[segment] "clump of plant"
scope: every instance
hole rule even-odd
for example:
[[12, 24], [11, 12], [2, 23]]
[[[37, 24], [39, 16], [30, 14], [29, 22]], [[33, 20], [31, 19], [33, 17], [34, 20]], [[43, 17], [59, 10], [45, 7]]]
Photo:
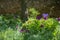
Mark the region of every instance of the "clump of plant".
[[[56, 21], [55, 19], [52, 18], [44, 19], [43, 18], [39, 20], [36, 19], [31, 19], [31, 18], [27, 21], [23, 25], [22, 27], [23, 30], [21, 30], [22, 32], [25, 33], [25, 35], [27, 35], [27, 33], [29, 34], [26, 40], [33, 40], [33, 38], [36, 40], [39, 39], [39, 40], [52, 40], [54, 38], [54, 36], [56, 36], [56, 28], [58, 24], [58, 21]], [[38, 36], [37, 39], [34, 38], [34, 34], [35, 36]], [[39, 34], [40, 36], [38, 36]], [[25, 36], [26, 37], [26, 36]], [[38, 38], [39, 37], [39, 38]]]
[[28, 8], [29, 14], [29, 18], [36, 18], [37, 15], [40, 14], [39, 11], [38, 11], [34, 8]]
[[56, 40], [60, 40], [60, 22], [58, 26], [57, 24], [56, 32], [57, 30], [57, 33], [55, 37]]
[[23, 40], [24, 36], [19, 30], [14, 30], [10, 28], [8, 28], [4, 31], [0, 32], [0, 40]]
[[19, 26], [21, 26], [22, 23], [21, 22], [19, 18], [9, 17], [8, 17], [1, 15], [0, 18], [0, 31], [6, 30], [6, 29], [10, 27], [10, 28], [15, 29], [16, 29], [17, 24]]

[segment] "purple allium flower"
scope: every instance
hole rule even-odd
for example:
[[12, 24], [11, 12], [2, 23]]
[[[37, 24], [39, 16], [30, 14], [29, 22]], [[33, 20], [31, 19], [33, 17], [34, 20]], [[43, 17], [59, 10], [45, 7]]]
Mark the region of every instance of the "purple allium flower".
[[48, 17], [48, 13], [43, 13], [42, 16], [45, 17], [43, 18]]
[[58, 18], [58, 21], [60, 21], [60, 18]]
[[48, 13], [43, 13], [42, 15], [45, 20], [47, 19], [48, 15]]
[[48, 17], [43, 18], [46, 20], [47, 18]]
[[36, 19], [40, 20], [41, 19], [41, 15], [37, 15]]
[[60, 21], [60, 17], [55, 19], [59, 20], [57, 21]]

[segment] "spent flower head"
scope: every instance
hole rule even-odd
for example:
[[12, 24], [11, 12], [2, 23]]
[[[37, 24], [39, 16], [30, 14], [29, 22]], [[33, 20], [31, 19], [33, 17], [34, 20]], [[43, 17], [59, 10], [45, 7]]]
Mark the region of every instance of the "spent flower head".
[[18, 30], [21, 32], [29, 32], [29, 30], [25, 28], [20, 29], [22, 30]]
[[39, 15], [41, 14], [37, 15], [36, 19], [40, 20], [41, 19], [41, 15]]
[[26, 30], [22, 29], [18, 31], [23, 32]]

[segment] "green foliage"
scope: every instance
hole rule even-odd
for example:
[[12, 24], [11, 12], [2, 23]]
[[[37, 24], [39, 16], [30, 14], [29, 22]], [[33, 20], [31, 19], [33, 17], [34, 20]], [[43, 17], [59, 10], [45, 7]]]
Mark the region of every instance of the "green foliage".
[[0, 36], [1, 34], [0, 39], [1, 40], [23, 40], [23, 34], [18, 31], [20, 30], [14, 30], [10, 28], [6, 29], [4, 32], [0, 32]]
[[50, 18], [44, 21], [46, 22], [44, 23], [46, 27], [56, 27], [57, 24], [58, 26], [58, 21], [54, 20], [56, 19]]
[[32, 32], [30, 33], [35, 32], [36, 29], [36, 31], [40, 29], [37, 29], [41, 27], [40, 26], [39, 22], [40, 24], [39, 20], [33, 19], [30, 18], [27, 22], [26, 20], [26, 23], [23, 24], [23, 27], [25, 27], [29, 30]]
[[28, 30], [30, 31], [28, 32], [24, 32], [22, 33], [20, 32], [21, 28], [20, 27], [16, 30], [14, 30], [10, 27], [5, 30], [6, 31], [1, 31], [0, 34], [0, 40], [59, 40], [60, 31], [58, 34], [57, 31], [58, 33], [58, 28], [56, 27], [59, 27], [58, 23], [55, 19], [51, 18], [50, 18], [46, 20], [42, 19], [40, 20], [29, 18], [29, 20], [24, 23], [23, 22], [22, 28], [24, 28], [24, 27]]
[[57, 32], [56, 39], [59, 40], [60, 40], [60, 24], [58, 25], [57, 26], [56, 30]]
[[15, 29], [17, 25], [21, 26], [21, 22], [20, 19], [11, 17], [7, 17], [2, 15], [0, 17], [0, 31], [3, 30], [5, 30], [10, 27], [11, 28]]
[[40, 14], [35, 8], [29, 8], [28, 11], [30, 12], [29, 17], [34, 18], [36, 18], [37, 15]]
[[[22, 24], [19, 18], [15, 18], [12, 16], [8, 17], [1, 15], [0, 18], [0, 40], [60, 40], [60, 29], [59, 31], [60, 25], [56, 19], [50, 18], [46, 19], [46, 20], [42, 18], [39, 20], [35, 19], [37, 18], [32, 18], [32, 17], [27, 20], [29, 21], [26, 21], [26, 22]], [[16, 29], [17, 29], [18, 30], [13, 30]], [[21, 29], [23, 28], [24, 30]], [[20, 27], [21, 25], [22, 27]], [[34, 13], [34, 12], [33, 11], [33, 13]], [[36, 12], [35, 11], [35, 13], [36, 13]], [[36, 17], [36, 16], [35, 15], [35, 17]], [[17, 27], [18, 28], [16, 28], [16, 27]], [[25, 28], [27, 29], [24, 29]], [[22, 33], [21, 31], [22, 30]], [[27, 31], [28, 31], [28, 32], [27, 33]]]
[[[29, 30], [29, 38], [28, 36], [26, 40], [51, 40], [56, 36], [57, 32], [56, 30], [58, 23], [55, 19], [51, 18], [50, 18], [46, 20], [43, 19], [39, 20], [34, 19], [30, 19], [27, 21], [25, 21], [27, 22], [23, 24], [23, 28], [24, 27]], [[35, 34], [36, 38], [34, 36]], [[26, 35], [27, 35], [27, 34], [26, 33]], [[25, 35], [25, 37], [26, 37], [26, 36]]]

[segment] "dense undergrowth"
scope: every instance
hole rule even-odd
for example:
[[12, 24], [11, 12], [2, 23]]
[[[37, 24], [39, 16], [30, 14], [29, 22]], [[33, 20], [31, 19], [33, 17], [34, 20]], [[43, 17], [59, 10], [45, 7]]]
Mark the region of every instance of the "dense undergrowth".
[[[40, 14], [33, 8], [31, 9], [30, 10], [31, 14], [30, 15], [28, 18], [28, 20], [24, 23], [22, 23], [20, 18], [16, 18], [12, 17], [13, 16], [8, 17], [1, 15], [0, 18], [0, 40], [60, 40], [60, 25], [59, 21], [60, 23], [60, 18], [54, 19], [56, 18], [49, 18], [48, 14], [46, 13], [42, 14], [42, 18], [41, 19], [38, 15]], [[32, 11], [31, 12], [31, 10], [32, 10]], [[37, 13], [38, 13], [38, 14], [37, 15]], [[34, 15], [35, 15], [35, 16], [34, 17]]]

